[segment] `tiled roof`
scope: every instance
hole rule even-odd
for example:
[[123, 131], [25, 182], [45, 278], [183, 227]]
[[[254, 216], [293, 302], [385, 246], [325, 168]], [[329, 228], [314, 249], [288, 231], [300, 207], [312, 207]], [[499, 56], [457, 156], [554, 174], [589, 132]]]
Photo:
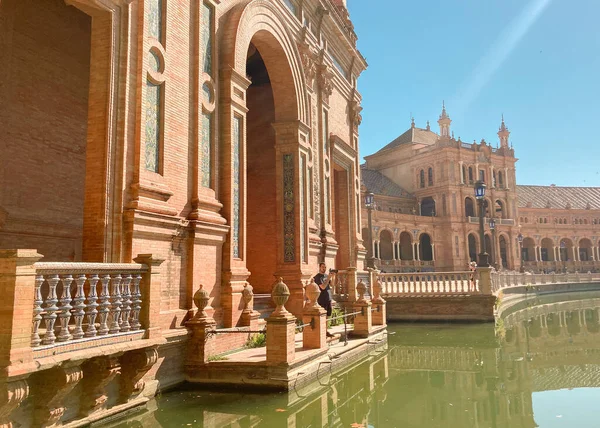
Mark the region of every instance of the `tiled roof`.
[[378, 171], [367, 169], [365, 165], [361, 165], [361, 180], [363, 185], [371, 192], [377, 195], [396, 197], [412, 198], [414, 196], [396, 184], [391, 180]]
[[435, 144], [439, 136], [434, 132], [428, 130], [415, 127], [412, 127], [398, 137], [387, 145], [380, 149], [379, 152], [394, 148], [400, 145], [413, 143], [431, 145]]
[[530, 202], [530, 208], [548, 208], [565, 209], [570, 204], [571, 209], [588, 209], [588, 204], [590, 209], [600, 209], [600, 187], [569, 187], [547, 186], [525, 185], [517, 185], [518, 203], [519, 208], [526, 208]]

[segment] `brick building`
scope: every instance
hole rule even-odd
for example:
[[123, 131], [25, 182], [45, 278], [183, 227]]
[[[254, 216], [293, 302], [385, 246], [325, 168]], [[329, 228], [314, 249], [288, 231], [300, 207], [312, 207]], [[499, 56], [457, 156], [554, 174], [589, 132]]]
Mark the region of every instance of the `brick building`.
[[[480, 179], [488, 184], [484, 203], [486, 221], [485, 232], [486, 248], [498, 268], [519, 269], [522, 261], [525, 269], [533, 271], [584, 271], [600, 269], [600, 187], [581, 188], [550, 186], [530, 186], [517, 184], [515, 151], [509, 141], [510, 132], [502, 119], [498, 133], [499, 143], [496, 148], [484, 141], [469, 143], [455, 138], [450, 129], [451, 120], [444, 105], [438, 121], [439, 133], [433, 132], [428, 121], [425, 129], [415, 127], [414, 120], [407, 131], [375, 153], [365, 157], [366, 163], [362, 165], [362, 191], [375, 193], [376, 207], [372, 213], [373, 247], [377, 265], [387, 272], [423, 270], [465, 270], [470, 260], [476, 260], [480, 249], [478, 206], [474, 196], [474, 183]], [[363, 239], [368, 242], [367, 210], [363, 208]], [[496, 226], [492, 232], [489, 227], [489, 220], [493, 216]], [[519, 244], [519, 233], [523, 239]]]
[[[152, 254], [160, 288], [149, 290], [160, 301], [155, 311], [145, 315], [149, 323], [155, 323], [169, 344], [158, 346], [158, 363], [152, 372], [165, 386], [184, 379], [182, 356], [188, 333], [184, 325], [194, 312], [193, 297], [201, 285], [210, 294], [206, 312], [220, 328], [237, 326], [244, 308], [242, 295], [249, 283], [257, 294], [270, 294], [276, 277], [282, 277], [292, 293], [286, 307], [296, 315], [302, 312], [304, 284], [317, 272], [318, 261], [339, 269], [361, 266], [366, 254], [360, 232], [360, 177], [358, 137], [361, 98], [356, 81], [368, 64], [356, 48], [357, 38], [343, 0], [205, 0], [198, 2], [159, 0], [3, 0], [0, 4], [0, 100], [0, 249], [34, 249], [47, 262], [131, 263], [139, 254]], [[7, 300], [8, 333], [0, 338], [15, 345], [13, 320], [18, 314]], [[218, 352], [240, 345], [239, 340], [219, 340]], [[51, 282], [41, 285], [42, 294], [56, 285]], [[3, 253], [7, 259], [24, 253]], [[0, 368], [8, 363], [0, 358]]]

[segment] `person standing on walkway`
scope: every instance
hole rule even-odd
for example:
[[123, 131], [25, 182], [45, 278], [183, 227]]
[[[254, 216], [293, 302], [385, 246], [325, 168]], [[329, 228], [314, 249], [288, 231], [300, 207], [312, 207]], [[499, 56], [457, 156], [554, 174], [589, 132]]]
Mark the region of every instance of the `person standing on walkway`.
[[[322, 262], [319, 265], [319, 273], [313, 278], [314, 282], [318, 285], [320, 290], [320, 294], [317, 300], [318, 304], [324, 308], [327, 312], [328, 319], [332, 314], [332, 296], [330, 284], [332, 277], [326, 274], [326, 264]], [[334, 337], [328, 330], [326, 333], [326, 337]]]

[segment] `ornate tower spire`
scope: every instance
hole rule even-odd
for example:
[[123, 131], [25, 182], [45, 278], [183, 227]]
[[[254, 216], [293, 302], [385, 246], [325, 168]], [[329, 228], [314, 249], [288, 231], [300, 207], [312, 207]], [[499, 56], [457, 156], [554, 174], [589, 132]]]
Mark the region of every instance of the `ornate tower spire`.
[[502, 116], [502, 120], [498, 133], [499, 138], [500, 142], [500, 146], [508, 148], [509, 146], [509, 138], [510, 132], [506, 126], [504, 120], [503, 113]]
[[446, 111], [445, 107], [445, 103], [443, 100], [442, 110], [441, 114], [440, 114], [438, 122], [440, 129], [440, 136], [443, 137], [450, 137], [450, 128], [451, 120]]
[[427, 121], [426, 130], [429, 131], [430, 131], [430, 124], [429, 120]]
[[414, 117], [411, 117], [411, 128], [415, 128], [415, 124]]

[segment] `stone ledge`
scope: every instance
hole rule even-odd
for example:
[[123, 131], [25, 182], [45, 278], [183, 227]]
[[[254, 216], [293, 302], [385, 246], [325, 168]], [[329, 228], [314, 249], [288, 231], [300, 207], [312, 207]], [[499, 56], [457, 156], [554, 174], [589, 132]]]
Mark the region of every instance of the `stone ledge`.
[[397, 298], [387, 298], [387, 321], [413, 321], [417, 320], [430, 321], [494, 321], [494, 308], [496, 300], [496, 296], [492, 295], [478, 295], [444, 296], [428, 296]]

